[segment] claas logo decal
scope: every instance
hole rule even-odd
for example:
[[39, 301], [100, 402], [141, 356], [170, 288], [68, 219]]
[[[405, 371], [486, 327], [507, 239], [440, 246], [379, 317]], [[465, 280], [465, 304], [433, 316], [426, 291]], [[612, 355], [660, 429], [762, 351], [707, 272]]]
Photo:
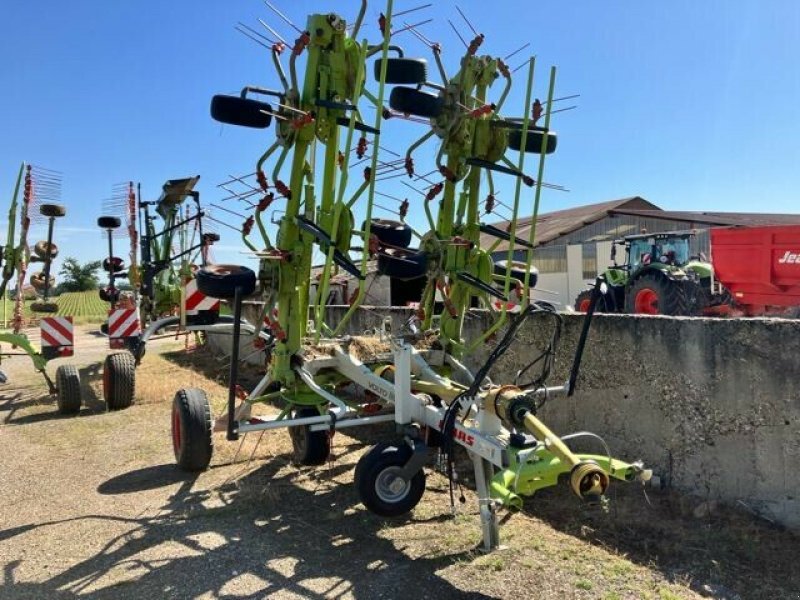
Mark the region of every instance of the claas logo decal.
[[[452, 437], [465, 445], [469, 446], [473, 446], [475, 441], [475, 437], [471, 434], [457, 426], [453, 430]], [[439, 430], [443, 430], [443, 420], [440, 420], [438, 426]]]

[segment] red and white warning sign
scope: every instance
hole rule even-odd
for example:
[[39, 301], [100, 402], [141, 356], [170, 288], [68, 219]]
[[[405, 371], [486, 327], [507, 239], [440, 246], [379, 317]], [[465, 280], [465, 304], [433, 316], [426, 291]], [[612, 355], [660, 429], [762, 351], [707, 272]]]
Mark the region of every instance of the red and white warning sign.
[[118, 308], [109, 312], [108, 324], [109, 346], [113, 349], [120, 349], [125, 347], [125, 339], [140, 334], [140, 323], [138, 310], [133, 308]]
[[[511, 301], [505, 303], [506, 313], [517, 313], [521, 312], [521, 305], [515, 302]], [[503, 310], [503, 302], [499, 300], [494, 300], [492, 303], [492, 307], [499, 312]]]
[[43, 317], [40, 322], [41, 342], [42, 350], [43, 354], [55, 356], [73, 356], [74, 352], [74, 341], [72, 317], [64, 316], [58, 316], [54, 317]]
[[219, 311], [220, 307], [220, 300], [206, 295], [199, 291], [196, 280], [191, 278], [185, 285], [185, 307], [187, 315], [195, 315], [202, 311]]

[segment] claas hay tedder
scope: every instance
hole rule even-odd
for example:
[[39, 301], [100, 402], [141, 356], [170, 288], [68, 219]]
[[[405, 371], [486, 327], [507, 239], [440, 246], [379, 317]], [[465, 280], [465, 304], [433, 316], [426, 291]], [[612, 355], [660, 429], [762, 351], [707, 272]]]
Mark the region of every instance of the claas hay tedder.
[[[425, 466], [436, 448], [453, 483], [455, 444], [463, 447], [473, 462], [486, 549], [498, 544], [497, 508], [520, 508], [522, 499], [566, 477], [576, 496], [590, 502], [602, 500], [612, 478], [629, 481], [649, 476], [640, 464], [621, 461], [607, 454], [578, 454], [535, 415], [545, 398], [574, 392], [580, 350], [568, 384], [551, 386], [545, 382], [553, 356], [542, 357], [543, 371], [530, 382], [494, 382], [489, 373], [527, 319], [536, 315], [557, 335], [562, 318], [529, 299], [535, 229], [528, 240], [516, 236], [523, 186], [531, 190], [534, 221], [539, 206], [545, 157], [556, 150], [556, 136], [550, 126], [556, 69], [550, 70], [547, 102], [532, 102], [534, 59], [529, 60], [522, 117], [503, 116], [512, 83], [512, 71], [501, 59], [479, 53], [485, 37], [476, 31], [454, 72], [448, 74], [438, 44], [430, 43], [439, 83], [430, 82], [427, 61], [406, 57], [392, 36], [409, 29], [425, 40], [411, 25], [393, 29], [393, 2], [389, 0], [377, 24], [382, 39], [371, 45], [362, 32], [368, 2], [364, 0], [352, 27], [337, 13], [310, 14], [293, 45], [273, 38], [270, 49], [280, 89], [246, 86], [239, 96], [215, 96], [210, 107], [214, 120], [264, 130], [274, 122], [276, 137], [256, 163], [255, 174], [262, 197], [243, 226], [244, 243], [260, 260], [258, 273], [237, 265], [210, 265], [197, 271], [198, 287], [207, 294], [232, 301], [235, 317], [227, 411], [214, 421], [207, 396], [200, 388], [177, 391], [172, 410], [172, 442], [178, 466], [193, 471], [206, 469], [212, 457], [212, 431], [224, 430], [229, 441], [250, 433], [288, 427], [297, 463], [322, 464], [329, 454], [331, 431], [388, 421], [396, 423], [396, 441], [371, 448], [358, 462], [354, 479], [361, 500], [370, 511], [386, 518], [406, 514], [418, 504], [425, 489]], [[393, 163], [378, 160], [384, 128], [403, 127], [413, 120], [429, 128], [394, 164], [415, 178], [414, 152], [428, 140], [437, 140], [435, 176], [422, 207], [430, 230], [400, 239], [372, 220], [377, 176]], [[402, 329], [389, 326], [363, 336], [347, 335], [347, 324], [363, 303], [368, 259], [376, 257], [387, 276], [427, 278], [418, 312]], [[262, 380], [246, 395], [237, 386], [242, 298], [257, 296], [264, 302], [259, 320], [271, 336], [268, 365]], [[481, 223], [482, 184], [488, 181], [488, 196], [494, 195], [493, 175], [513, 177], [516, 184], [508, 231]], [[360, 281], [350, 308], [337, 323], [326, 321], [325, 301], [331, 278], [341, 269]], [[464, 315], [475, 305], [497, 307], [492, 326], [475, 340], [463, 338]], [[314, 301], [308, 300], [314, 250], [322, 252], [324, 262]], [[498, 337], [499, 341], [476, 373], [463, 360]], [[276, 418], [253, 416], [252, 406], [273, 401], [283, 406]], [[503, 242], [509, 244], [504, 263], [515, 267], [496, 273], [491, 253]], [[350, 182], [352, 153], [367, 159], [360, 182]], [[269, 234], [264, 212], [279, 204], [281, 211], [274, 237]], [[538, 156], [537, 177], [524, 172], [527, 154]], [[481, 232], [499, 240], [489, 249], [480, 246]], [[354, 384], [367, 393], [348, 397], [341, 390]], [[367, 106], [376, 109], [374, 119], [367, 123]], [[508, 311], [514, 293], [518, 314]], [[288, 50], [288, 77], [281, 60]], [[369, 90], [367, 79], [374, 79], [377, 89]]]

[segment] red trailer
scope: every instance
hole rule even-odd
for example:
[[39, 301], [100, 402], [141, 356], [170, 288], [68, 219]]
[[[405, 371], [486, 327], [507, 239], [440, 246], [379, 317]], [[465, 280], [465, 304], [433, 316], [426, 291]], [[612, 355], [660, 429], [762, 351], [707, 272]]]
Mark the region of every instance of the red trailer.
[[716, 279], [729, 291], [736, 305], [748, 315], [784, 314], [800, 306], [800, 225], [774, 226], [729, 228], [714, 228], [710, 229], [712, 260]]

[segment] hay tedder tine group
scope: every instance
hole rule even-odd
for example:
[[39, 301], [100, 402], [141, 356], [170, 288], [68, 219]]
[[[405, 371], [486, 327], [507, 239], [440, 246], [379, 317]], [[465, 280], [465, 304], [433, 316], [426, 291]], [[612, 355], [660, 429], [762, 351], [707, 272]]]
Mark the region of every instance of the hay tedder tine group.
[[[276, 137], [255, 164], [256, 191], [247, 193], [252, 211], [242, 225], [243, 244], [260, 260], [258, 272], [236, 265], [202, 265], [195, 275], [200, 292], [233, 304], [233, 339], [227, 411], [215, 421], [206, 394], [198, 388], [178, 390], [171, 410], [173, 446], [178, 464], [188, 471], [204, 470], [211, 462], [213, 429], [224, 430], [229, 441], [251, 432], [288, 427], [297, 463], [322, 464], [331, 453], [331, 431], [386, 421], [396, 422], [396, 441], [371, 448], [357, 463], [354, 485], [367, 509], [386, 518], [406, 514], [416, 506], [425, 491], [425, 470], [433, 449], [438, 449], [453, 489], [456, 445], [464, 447], [474, 466], [486, 549], [498, 545], [497, 507], [520, 508], [524, 497], [555, 484], [563, 474], [577, 497], [589, 502], [601, 502], [612, 478], [628, 481], [650, 477], [642, 465], [612, 458], [605, 449], [597, 454], [575, 453], [568, 442], [584, 433], [558, 437], [536, 415], [545, 400], [574, 391], [582, 349], [602, 284], [593, 298], [568, 383], [547, 385], [552, 356], [537, 357], [525, 371], [544, 365], [529, 381], [493, 382], [489, 372], [513, 343], [522, 323], [533, 317], [556, 343], [562, 319], [550, 306], [533, 301], [535, 226], [526, 240], [516, 235], [523, 204], [523, 189], [531, 189], [531, 213], [534, 223], [540, 203], [546, 156], [556, 151], [557, 136], [550, 128], [557, 70], [550, 68], [546, 103], [533, 98], [534, 58], [528, 60], [525, 99], [518, 117], [503, 116], [512, 83], [512, 71], [502, 59], [478, 53], [487, 40], [477, 31], [449, 77], [439, 44], [429, 43], [441, 83], [430, 82], [426, 60], [406, 57], [392, 36], [407, 30], [426, 40], [414, 25], [393, 30], [393, 1], [388, 1], [376, 25], [381, 39], [371, 44], [362, 34], [368, 3], [364, 0], [352, 27], [337, 13], [311, 14], [291, 48], [278, 39], [268, 47], [280, 89], [246, 86], [238, 96], [218, 95], [211, 100], [211, 117], [223, 123], [264, 130], [274, 123]], [[399, 280], [425, 277], [426, 283], [416, 316], [399, 330], [388, 323], [365, 335], [347, 335], [347, 324], [364, 302], [369, 259], [377, 260], [380, 273]], [[425, 233], [413, 231], [402, 219], [409, 205], [401, 206], [401, 222], [372, 218], [376, 186], [396, 173], [429, 184], [422, 206], [430, 229]], [[261, 329], [269, 359], [263, 378], [248, 395], [238, 389], [239, 342], [243, 326]], [[348, 311], [337, 323], [327, 323], [325, 306], [332, 279], [340, 271], [356, 279], [358, 287]], [[413, 122], [430, 128], [397, 159], [379, 160], [383, 128], [404, 127]], [[507, 231], [481, 222], [481, 202], [489, 214], [496, 199], [493, 177], [511, 176], [515, 184]], [[464, 316], [473, 305], [492, 309], [493, 325], [475, 340], [463, 338]], [[417, 176], [414, 152], [431, 139], [439, 142], [433, 172]], [[241, 321], [243, 299], [255, 296], [264, 304], [253, 326]], [[493, 341], [495, 346], [475, 374], [461, 361]], [[275, 418], [253, 415], [253, 405], [277, 401], [283, 408]], [[324, 258], [313, 299], [310, 294], [312, 256], [318, 250]], [[269, 232], [263, 213], [280, 204], [276, 233]], [[491, 254], [502, 241], [509, 245], [505, 262], [496, 265]], [[359, 181], [350, 181], [353, 153], [362, 165]], [[535, 177], [526, 173], [526, 155], [538, 155]], [[489, 248], [480, 247], [481, 233], [497, 239]], [[366, 123], [367, 105], [375, 109], [374, 122]], [[281, 54], [289, 50], [287, 77]], [[369, 89], [368, 76], [372, 74], [378, 89]], [[357, 228], [355, 214], [364, 215], [363, 226]], [[499, 82], [499, 95], [489, 95]], [[319, 145], [323, 161], [315, 160]]]

